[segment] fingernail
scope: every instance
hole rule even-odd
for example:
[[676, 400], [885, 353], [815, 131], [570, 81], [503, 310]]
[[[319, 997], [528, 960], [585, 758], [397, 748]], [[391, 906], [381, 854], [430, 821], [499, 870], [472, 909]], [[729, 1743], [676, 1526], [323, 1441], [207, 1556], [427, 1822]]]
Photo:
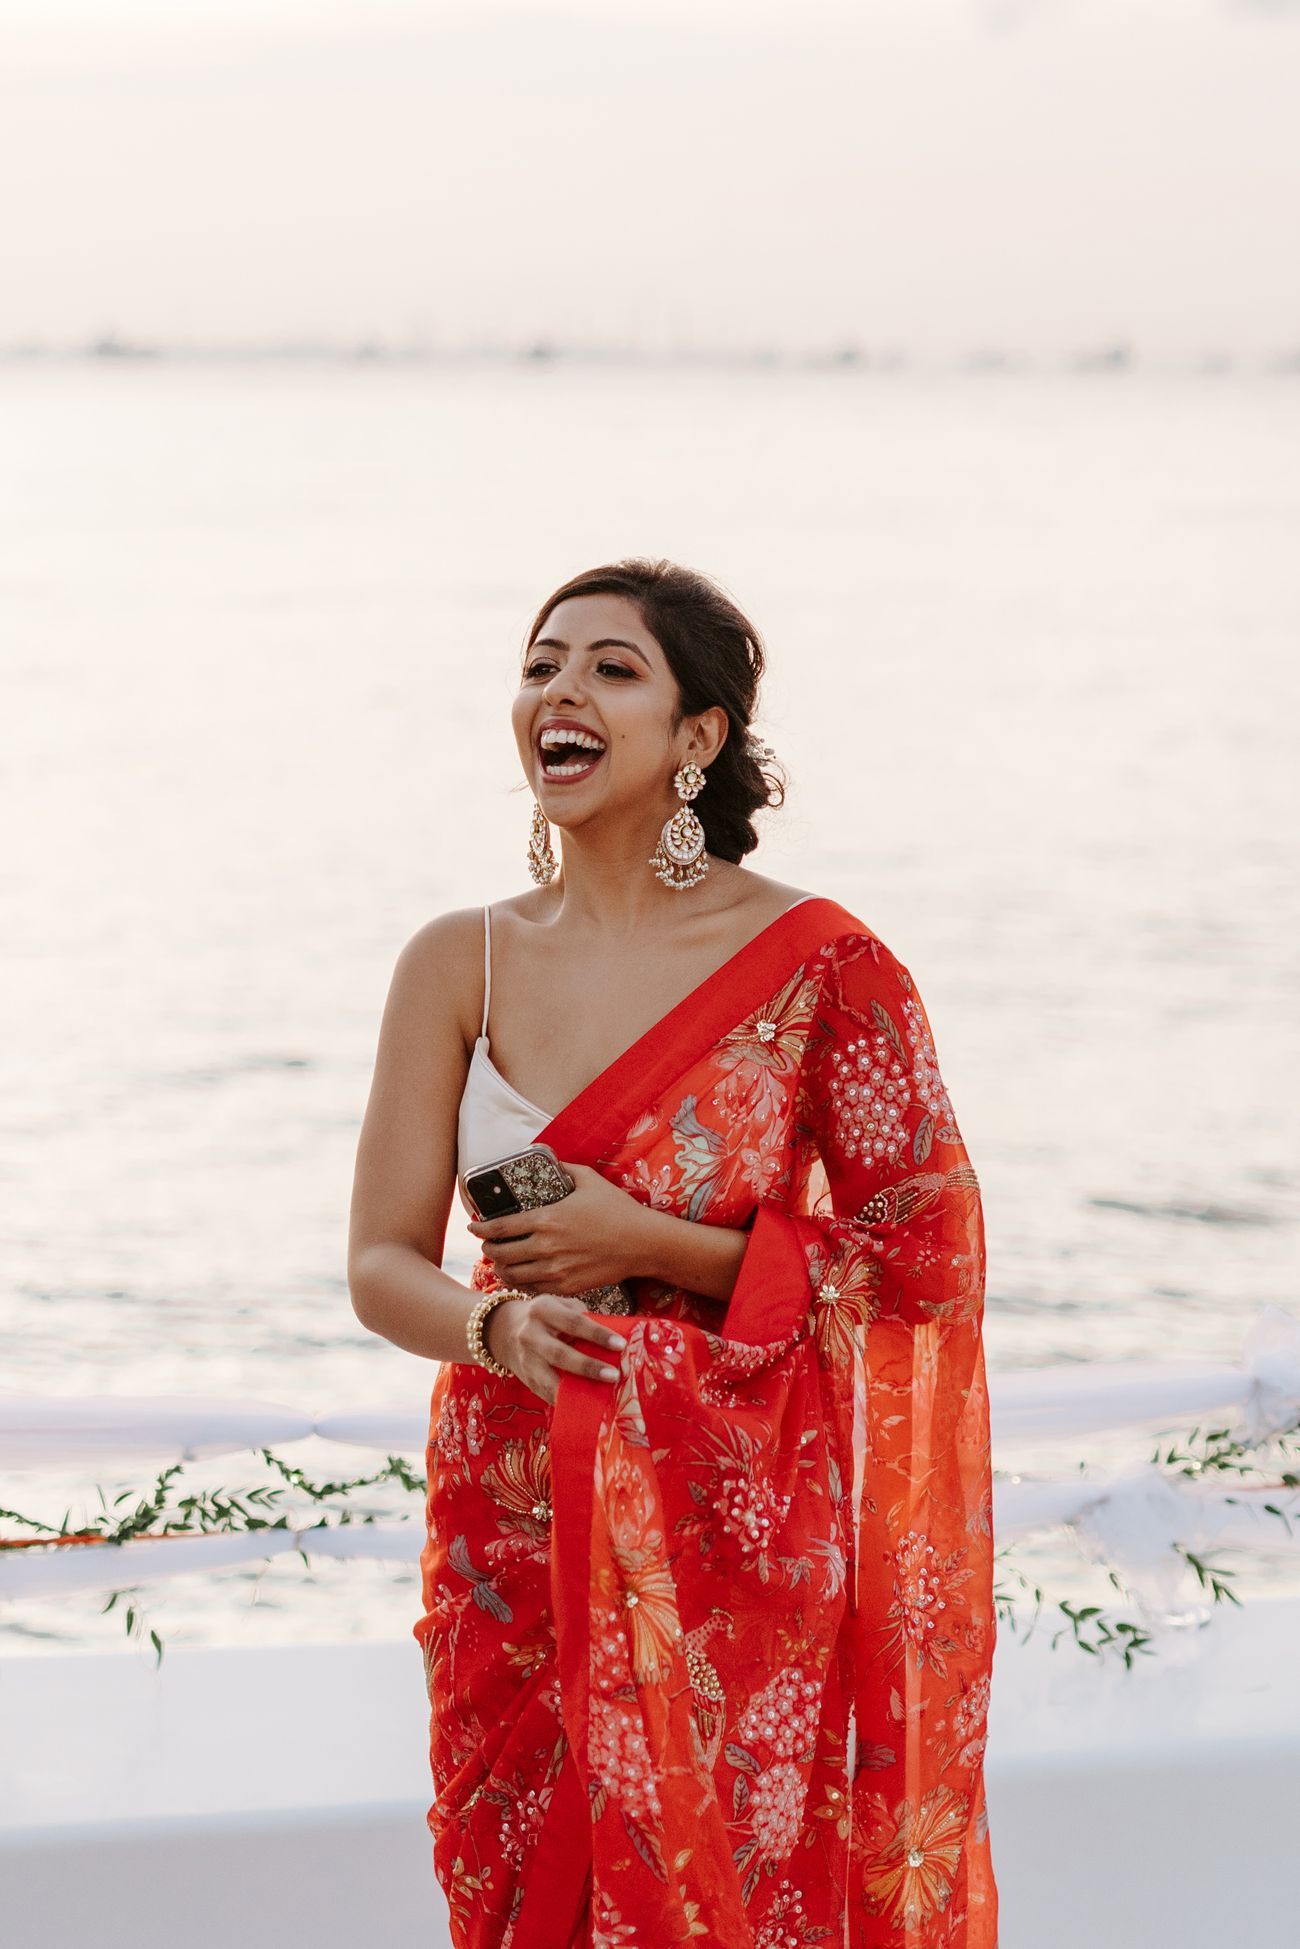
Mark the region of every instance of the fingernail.
[[609, 1366], [603, 1366], [600, 1371], [603, 1378], [612, 1381], [616, 1380], [620, 1377], [619, 1373], [619, 1369]]
[[607, 1345], [613, 1348], [621, 1350], [623, 1344], [618, 1335], [607, 1335]]

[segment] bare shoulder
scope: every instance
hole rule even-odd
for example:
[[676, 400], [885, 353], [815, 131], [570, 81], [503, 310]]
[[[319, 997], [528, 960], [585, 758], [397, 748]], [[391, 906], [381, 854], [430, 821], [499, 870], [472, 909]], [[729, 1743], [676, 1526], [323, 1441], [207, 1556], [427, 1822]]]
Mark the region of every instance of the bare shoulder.
[[415, 972], [433, 973], [441, 980], [454, 979], [460, 974], [468, 974], [481, 967], [483, 952], [483, 914], [481, 905], [452, 910], [429, 919], [406, 941], [398, 957], [399, 962]]
[[774, 878], [742, 868], [735, 875], [735, 899], [737, 907], [743, 905], [759, 916], [765, 912], [774, 916], [799, 900], [817, 897], [812, 890], [780, 881]]
[[444, 962], [464, 957], [471, 944], [475, 944], [481, 957], [483, 934], [483, 911], [480, 904], [448, 911], [433, 917], [422, 924], [403, 946], [402, 955], [416, 962]]
[[454, 1020], [470, 1042], [476, 1032], [482, 987], [484, 925], [481, 905], [447, 911], [424, 922], [405, 943], [397, 957], [393, 988], [448, 1019]]
[[[779, 913], [802, 898], [816, 897], [812, 891], [729, 863], [724, 882], [708, 901], [700, 900], [697, 911], [716, 914], [751, 915], [762, 919]], [[544, 926], [555, 918], [557, 902], [554, 890], [538, 887], [496, 900], [491, 904], [494, 928], [502, 922]], [[480, 908], [464, 910], [470, 917], [470, 931], [482, 959], [482, 921]], [[443, 918], [456, 923], [462, 916], [453, 914]]]
[[493, 922], [503, 919], [530, 924], [543, 924], [554, 918], [558, 902], [555, 890], [544, 886], [529, 889], [494, 900], [491, 904]]

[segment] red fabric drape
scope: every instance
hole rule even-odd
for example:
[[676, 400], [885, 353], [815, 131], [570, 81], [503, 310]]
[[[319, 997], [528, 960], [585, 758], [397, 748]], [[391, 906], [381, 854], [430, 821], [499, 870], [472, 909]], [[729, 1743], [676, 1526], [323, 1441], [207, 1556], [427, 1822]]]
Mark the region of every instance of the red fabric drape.
[[428, 1815], [457, 1949], [544, 1949], [700, 1942], [749, 1949], [828, 1943], [852, 1949], [996, 1949], [997, 1904], [982, 1782], [993, 1647], [991, 1472], [982, 1340], [985, 1258], [980, 1191], [940, 1075], [929, 1020], [908, 972], [869, 929], [835, 902], [817, 899], [790, 909], [643, 1037], [542, 1133], [564, 1159], [593, 1164], [635, 1197], [698, 1222], [750, 1227], [750, 1242], [729, 1304], [637, 1280], [637, 1313], [607, 1321], [627, 1341], [616, 1385], [564, 1376], [553, 1411], [521, 1385], [460, 1363], [442, 1369], [434, 1389], [423, 1613], [415, 1625], [429, 1684], [435, 1802]]

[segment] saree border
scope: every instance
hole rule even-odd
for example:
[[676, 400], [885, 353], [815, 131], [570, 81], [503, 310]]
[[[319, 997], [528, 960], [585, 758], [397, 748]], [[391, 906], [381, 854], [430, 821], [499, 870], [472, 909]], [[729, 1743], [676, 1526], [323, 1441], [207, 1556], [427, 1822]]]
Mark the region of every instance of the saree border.
[[871, 931], [831, 897], [817, 895], [794, 902], [642, 1034], [539, 1132], [536, 1140], [550, 1144], [560, 1158], [594, 1166], [623, 1137], [639, 1115], [656, 1104], [673, 1080], [751, 1010], [743, 1005], [748, 994], [770, 995], [803, 961], [837, 933]]

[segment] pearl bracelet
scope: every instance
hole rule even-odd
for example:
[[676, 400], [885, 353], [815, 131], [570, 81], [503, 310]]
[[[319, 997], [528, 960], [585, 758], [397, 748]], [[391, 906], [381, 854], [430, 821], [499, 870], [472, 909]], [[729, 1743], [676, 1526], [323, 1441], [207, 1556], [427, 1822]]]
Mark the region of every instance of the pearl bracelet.
[[499, 1363], [490, 1353], [484, 1340], [484, 1326], [487, 1318], [494, 1307], [510, 1299], [530, 1299], [530, 1295], [518, 1289], [503, 1288], [487, 1293], [475, 1306], [468, 1318], [466, 1336], [470, 1360], [503, 1378], [516, 1378], [511, 1370]]

